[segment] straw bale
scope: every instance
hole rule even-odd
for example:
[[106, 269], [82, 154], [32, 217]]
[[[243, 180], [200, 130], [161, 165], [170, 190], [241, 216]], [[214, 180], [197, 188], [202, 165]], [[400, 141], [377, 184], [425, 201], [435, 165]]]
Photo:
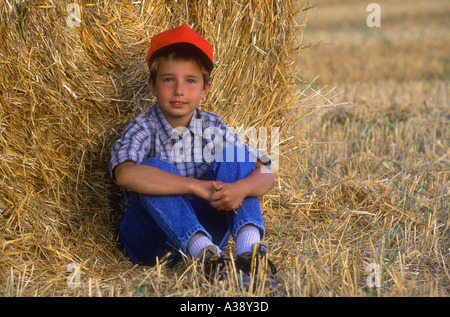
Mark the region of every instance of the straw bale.
[[[122, 283], [134, 267], [115, 246], [115, 231], [121, 208], [120, 190], [111, 182], [107, 165], [111, 144], [131, 118], [147, 108], [154, 101], [146, 84], [147, 72], [145, 58], [152, 35], [185, 22], [210, 41], [215, 49], [216, 66], [212, 77], [213, 83], [212, 92], [201, 108], [218, 112], [231, 127], [278, 127], [280, 131], [280, 163], [299, 140], [287, 141], [288, 130], [293, 128], [298, 117], [301, 94], [298, 88], [301, 83], [295, 75], [298, 70], [302, 27], [296, 23], [304, 5], [302, 1], [137, 1], [73, 1], [80, 9], [80, 25], [72, 27], [76, 20], [69, 20], [76, 11], [70, 11], [68, 1], [10, 1], [0, 3], [0, 269], [0, 295], [38, 295], [86, 294], [81, 290], [69, 290], [66, 284], [68, 264], [75, 263], [80, 266], [84, 283], [89, 283], [89, 295], [103, 293], [98, 280]], [[279, 177], [288, 169], [280, 166]], [[118, 287], [111, 294], [121, 294]]]

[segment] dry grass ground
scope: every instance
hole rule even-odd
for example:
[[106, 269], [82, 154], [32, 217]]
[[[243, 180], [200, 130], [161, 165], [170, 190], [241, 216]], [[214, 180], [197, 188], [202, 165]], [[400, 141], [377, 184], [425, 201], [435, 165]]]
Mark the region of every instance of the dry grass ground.
[[[313, 113], [309, 120], [302, 120], [303, 134], [312, 146], [303, 152], [302, 165], [305, 170], [297, 180], [304, 185], [305, 201], [311, 205], [298, 209], [308, 221], [302, 230], [299, 253], [304, 262], [302, 284], [298, 291], [304, 295], [323, 295], [328, 296], [374, 294], [385, 296], [448, 296], [450, 290], [449, 185], [449, 142], [450, 114], [449, 109], [450, 41], [449, 22], [450, 4], [445, 1], [379, 1], [381, 9], [381, 28], [366, 27], [366, 3], [362, 1], [322, 1], [309, 16], [304, 38], [306, 42], [321, 39], [320, 43], [305, 56], [307, 66], [302, 74], [310, 79], [318, 75], [315, 87], [331, 101]], [[367, 289], [365, 269], [369, 263], [377, 263], [381, 272], [381, 288]]]
[[[307, 11], [307, 26], [303, 36], [303, 44], [323, 39], [304, 54], [299, 78], [313, 83], [300, 86], [308, 94], [299, 103], [310, 111], [286, 131], [291, 133], [289, 147], [283, 147], [280, 159], [283, 168], [277, 176], [277, 186], [261, 200], [267, 225], [267, 241], [271, 249], [271, 258], [279, 269], [278, 278], [280, 285], [273, 295], [278, 296], [448, 296], [450, 292], [449, 183], [449, 122], [450, 26], [447, 18], [450, 13], [449, 1], [379, 1], [382, 11], [380, 29], [366, 27], [366, 2], [353, 0], [345, 1], [322, 0], [318, 6]], [[207, 283], [190, 259], [171, 268], [162, 263], [152, 267], [136, 266], [114, 247], [113, 226], [119, 218], [114, 213], [101, 210], [99, 205], [86, 201], [85, 197], [101, 200], [105, 194], [114, 195], [89, 178], [102, 179], [108, 175], [100, 169], [106, 145], [98, 140], [103, 137], [112, 138], [128, 117], [125, 112], [140, 110], [123, 103], [107, 103], [108, 108], [98, 111], [102, 94], [95, 93], [95, 82], [103, 83], [100, 73], [83, 82], [93, 93], [82, 102], [87, 112], [71, 112], [71, 117], [61, 119], [43, 115], [38, 127], [59, 138], [49, 144], [39, 144], [31, 129], [22, 131], [21, 138], [28, 138], [33, 155], [14, 147], [2, 152], [2, 184], [6, 184], [2, 206], [2, 218], [0, 296], [265, 296], [268, 292], [264, 287], [248, 292], [239, 288]], [[35, 94], [40, 92], [38, 82], [26, 79], [37, 76], [26, 66], [13, 93], [4, 93], [3, 98], [18, 105], [35, 105], [23, 115], [17, 113], [0, 122], [4, 144], [12, 123], [38, 116], [39, 109], [26, 89], [33, 85]], [[77, 166], [73, 173], [57, 173], [67, 165], [55, 161], [47, 168], [47, 145]], [[80, 285], [70, 288], [66, 281], [73, 269], [66, 266], [74, 262], [81, 270]], [[30, 230], [29, 208], [50, 208]], [[136, 84], [128, 90], [123, 90], [120, 98], [137, 100], [143, 95]], [[23, 168], [14, 176], [8, 169], [17, 153], [23, 156]], [[65, 102], [54, 101], [54, 107], [70, 109], [72, 95], [63, 88]], [[106, 28], [115, 24], [99, 19], [97, 32], [120, 34]], [[46, 167], [48, 178], [42, 179], [30, 172], [35, 165]], [[83, 127], [78, 136], [66, 133], [73, 122]], [[139, 75], [129, 75], [140, 66], [134, 63], [124, 76], [135, 80]], [[70, 184], [78, 193], [66, 193], [58, 184]], [[100, 51], [93, 45], [84, 49], [92, 54], [91, 63]], [[103, 95], [114, 98], [117, 87], [110, 85]], [[33, 201], [42, 192], [47, 193], [48, 201]], [[243, 100], [237, 96], [230, 103], [238, 106]], [[121, 119], [120, 123], [109, 123], [109, 116]], [[111, 82], [120, 82], [115, 71], [111, 76]], [[33, 184], [24, 186], [23, 179], [35, 180]], [[64, 201], [76, 202], [80, 206], [70, 207]], [[114, 56], [118, 61], [127, 60], [128, 56]], [[132, 46], [124, 37], [121, 46]], [[258, 114], [259, 121], [267, 120], [265, 114]], [[62, 63], [68, 70], [73, 60]], [[112, 37], [102, 54], [114, 43]], [[3, 64], [12, 67], [10, 61], [3, 59]], [[74, 82], [66, 81], [69, 87], [77, 86]], [[77, 138], [88, 141], [77, 144]], [[17, 202], [12, 200], [25, 192]], [[228, 98], [218, 94], [217, 100]], [[52, 64], [45, 69], [55, 70]]]

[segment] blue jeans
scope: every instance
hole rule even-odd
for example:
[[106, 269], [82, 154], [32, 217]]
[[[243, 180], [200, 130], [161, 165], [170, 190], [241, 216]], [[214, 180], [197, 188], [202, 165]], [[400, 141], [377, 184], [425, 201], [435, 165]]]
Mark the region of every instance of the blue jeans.
[[[248, 224], [252, 224], [259, 228], [261, 233], [261, 240], [264, 235], [264, 226], [260, 204], [257, 197], [246, 197], [237, 211], [218, 211], [210, 205], [209, 201], [186, 195], [171, 195], [167, 196], [143, 195], [132, 193], [127, 202], [124, 214], [119, 225], [119, 241], [131, 260], [142, 264], [155, 265], [157, 258], [161, 259], [165, 254], [170, 253], [168, 260], [172, 262], [178, 262], [182, 257], [181, 253], [187, 255], [187, 244], [189, 240], [195, 233], [202, 232], [206, 235], [221, 249], [225, 248], [228, 244], [230, 235], [235, 239], [240, 228]], [[224, 148], [223, 159], [215, 159], [203, 180], [218, 180], [226, 183], [230, 183], [248, 176], [255, 168], [255, 163], [244, 150], [238, 147]], [[165, 171], [180, 175], [178, 171], [170, 162], [157, 158], [150, 158], [141, 164], [159, 168]], [[234, 160], [230, 161], [226, 151], [234, 153]], [[240, 159], [245, 155], [245, 160]]]

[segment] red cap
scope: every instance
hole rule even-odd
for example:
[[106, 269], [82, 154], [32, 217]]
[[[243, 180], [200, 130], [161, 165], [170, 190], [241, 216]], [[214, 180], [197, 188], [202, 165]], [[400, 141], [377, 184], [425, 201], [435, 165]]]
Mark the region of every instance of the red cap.
[[154, 36], [151, 41], [151, 46], [147, 56], [147, 64], [149, 68], [155, 56], [156, 52], [164, 48], [170, 49], [169, 45], [175, 47], [176, 44], [181, 45], [193, 45], [203, 53], [209, 71], [211, 71], [214, 65], [213, 62], [213, 49], [211, 45], [203, 38], [194, 31], [188, 26], [185, 23], [184, 25], [165, 31]]

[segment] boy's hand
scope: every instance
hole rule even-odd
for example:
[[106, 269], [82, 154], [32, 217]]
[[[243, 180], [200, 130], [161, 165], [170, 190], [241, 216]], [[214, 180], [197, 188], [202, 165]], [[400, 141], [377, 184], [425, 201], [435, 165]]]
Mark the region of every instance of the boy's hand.
[[217, 210], [226, 211], [234, 210], [238, 208], [242, 205], [242, 202], [246, 196], [245, 192], [242, 189], [237, 183], [225, 183], [218, 181], [212, 181], [211, 185], [214, 192], [211, 196], [211, 206], [217, 209]]
[[197, 183], [195, 192], [194, 194], [199, 197], [205, 199], [203, 200], [211, 201], [211, 196], [214, 192], [214, 190], [211, 185], [211, 183], [212, 182], [208, 181], [199, 180]]

